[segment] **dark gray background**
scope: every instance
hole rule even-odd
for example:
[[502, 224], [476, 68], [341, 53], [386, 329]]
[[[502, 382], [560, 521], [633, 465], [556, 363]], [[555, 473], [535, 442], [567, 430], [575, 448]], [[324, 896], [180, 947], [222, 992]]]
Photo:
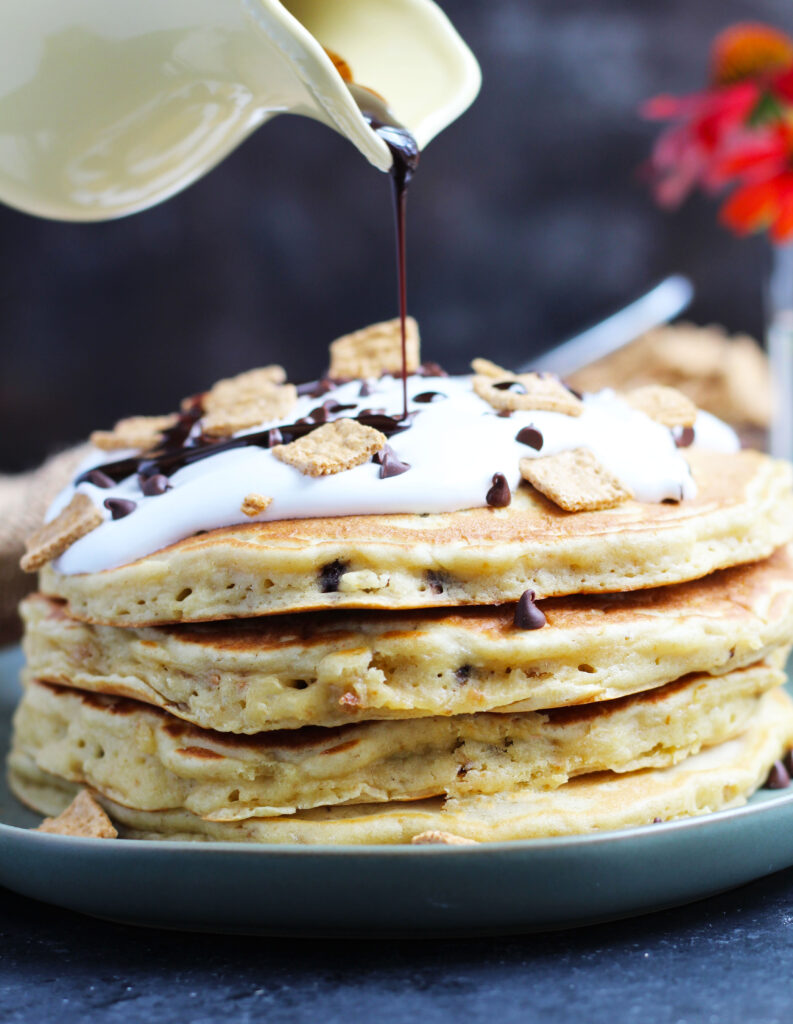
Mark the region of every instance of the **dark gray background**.
[[[601, 317], [671, 270], [689, 272], [699, 288], [693, 317], [759, 332], [768, 252], [763, 240], [737, 241], [717, 226], [713, 202], [696, 198], [674, 215], [658, 212], [636, 174], [657, 130], [635, 114], [640, 102], [657, 91], [688, 91], [704, 83], [708, 43], [716, 31], [734, 19], [764, 19], [793, 30], [790, 0], [449, 0], [446, 9], [481, 61], [485, 83], [475, 106], [427, 149], [410, 201], [410, 307], [422, 324], [425, 355], [459, 371], [478, 352], [513, 364]], [[118, 222], [85, 226], [53, 223], [0, 208], [0, 469], [23, 469], [48, 451], [124, 414], [167, 412], [181, 395], [200, 390], [219, 376], [269, 361], [283, 361], [296, 379], [323, 369], [326, 343], [336, 335], [396, 312], [388, 180], [373, 170], [348, 143], [317, 123], [286, 116], [264, 127], [208, 177], [160, 207]]]

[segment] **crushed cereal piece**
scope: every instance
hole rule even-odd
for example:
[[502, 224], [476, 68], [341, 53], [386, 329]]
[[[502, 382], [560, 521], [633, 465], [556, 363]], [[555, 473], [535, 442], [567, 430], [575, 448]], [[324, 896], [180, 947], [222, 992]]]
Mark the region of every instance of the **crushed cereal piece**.
[[612, 507], [632, 498], [631, 492], [599, 462], [589, 449], [579, 448], [546, 457], [520, 459], [520, 470], [524, 479], [558, 506], [567, 512], [588, 511]]
[[624, 398], [634, 408], [644, 413], [666, 427], [690, 427], [694, 425], [698, 411], [696, 406], [686, 395], [674, 388], [657, 385], [649, 385], [631, 390], [625, 393]]
[[205, 434], [217, 437], [225, 437], [267, 421], [288, 417], [297, 401], [297, 390], [294, 385], [285, 383], [286, 374], [282, 367], [274, 365], [248, 371], [216, 383], [203, 397], [204, 417], [201, 426]]
[[529, 373], [520, 375], [508, 374], [499, 381], [490, 376], [478, 375], [473, 378], [473, 390], [497, 411], [510, 410], [554, 411], [573, 416], [581, 415], [584, 403], [554, 376]]
[[414, 836], [411, 840], [411, 844], [416, 845], [478, 845], [477, 841], [448, 832], [437, 830], [429, 830]]
[[175, 426], [178, 419], [176, 414], [162, 416], [136, 416], [123, 419], [117, 422], [112, 431], [94, 431], [90, 436], [91, 444], [103, 450], [134, 449], [147, 450], [160, 444], [162, 432]]
[[319, 427], [308, 434], [288, 444], [276, 446], [270, 450], [280, 460], [296, 468], [305, 475], [318, 476], [334, 474], [364, 463], [376, 452], [383, 448], [387, 439], [381, 432], [350, 419], [339, 419]]
[[81, 493], [77, 493], [55, 519], [36, 530], [27, 541], [25, 554], [20, 561], [20, 567], [26, 572], [34, 572], [69, 548], [73, 543], [103, 523], [104, 517], [89, 498]]
[[504, 380], [515, 376], [512, 372], [503, 368], [486, 358], [479, 357], [472, 360], [470, 365], [475, 374], [497, 380]]
[[263, 496], [257, 493], [250, 493], [244, 499], [241, 505], [241, 511], [247, 516], [254, 517], [260, 514], [266, 510], [272, 502], [273, 498]]
[[[340, 380], [376, 378], [386, 373], [401, 373], [402, 365], [400, 319], [380, 322], [341, 337], [331, 343], [329, 377]], [[415, 373], [420, 366], [420, 343], [418, 326], [414, 318], [408, 317], [406, 321], [406, 360], [408, 373]]]
[[35, 831], [54, 834], [96, 838], [116, 838], [118, 833], [107, 814], [87, 790], [81, 790], [65, 810], [55, 818], [46, 818]]

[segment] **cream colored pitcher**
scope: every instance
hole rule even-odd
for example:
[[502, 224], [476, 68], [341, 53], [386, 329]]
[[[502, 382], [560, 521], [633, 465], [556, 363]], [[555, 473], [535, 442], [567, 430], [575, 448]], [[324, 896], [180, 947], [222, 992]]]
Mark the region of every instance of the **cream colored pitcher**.
[[480, 77], [477, 63], [442, 11], [430, 0], [24, 0], [4, 0], [0, 42], [0, 201], [28, 212], [57, 219], [86, 221], [114, 218], [158, 203], [205, 173], [265, 121], [287, 111], [318, 119], [348, 137], [370, 162], [384, 171], [392, 164], [389, 150], [367, 125], [325, 48], [345, 58], [357, 81], [385, 96], [396, 117], [415, 135], [421, 148], [466, 108], [478, 92]]

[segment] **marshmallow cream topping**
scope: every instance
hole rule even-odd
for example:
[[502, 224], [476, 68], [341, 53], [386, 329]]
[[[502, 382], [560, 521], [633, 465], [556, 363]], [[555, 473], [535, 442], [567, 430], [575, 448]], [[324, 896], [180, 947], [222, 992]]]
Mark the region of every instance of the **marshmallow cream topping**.
[[[166, 493], [143, 495], [136, 474], [107, 489], [85, 482], [64, 489], [49, 508], [48, 522], [79, 492], [89, 496], [106, 521], [71, 546], [53, 565], [61, 574], [101, 571], [127, 564], [204, 530], [268, 520], [369, 514], [450, 512], [484, 505], [495, 473], [503, 474], [512, 491], [521, 483], [519, 459], [545, 456], [585, 446], [644, 503], [695, 498], [697, 492], [682, 449], [677, 449], [672, 432], [631, 407], [611, 390], [585, 395], [580, 417], [542, 411], [515, 411], [509, 416], [498, 416], [490, 405], [473, 392], [470, 377], [408, 377], [409, 410], [418, 412], [409, 428], [390, 437], [388, 445], [409, 470], [381, 479], [379, 464], [369, 462], [330, 476], [310, 477], [276, 458], [270, 450], [251, 446], [220, 452], [173, 472]], [[329, 397], [352, 408], [330, 418], [355, 417], [361, 410], [375, 408], [398, 417], [402, 414], [402, 379], [388, 376], [371, 382], [364, 397], [358, 380], [335, 387]], [[741, 445], [731, 428], [706, 412], [699, 413], [694, 430], [696, 446], [720, 452], [736, 452]], [[240, 511], [244, 499], [253, 492], [273, 498], [269, 506], [253, 518]], [[114, 520], [104, 503], [107, 498], [136, 502], [135, 511]], [[520, 430], [529, 425], [541, 433], [543, 443], [539, 451], [515, 439]], [[302, 396], [287, 422], [306, 416], [319, 404], [316, 397]], [[107, 453], [96, 450], [80, 468], [80, 474], [107, 461]], [[428, 392], [438, 392], [433, 401], [414, 401]], [[281, 420], [260, 424], [255, 430], [283, 425]]]

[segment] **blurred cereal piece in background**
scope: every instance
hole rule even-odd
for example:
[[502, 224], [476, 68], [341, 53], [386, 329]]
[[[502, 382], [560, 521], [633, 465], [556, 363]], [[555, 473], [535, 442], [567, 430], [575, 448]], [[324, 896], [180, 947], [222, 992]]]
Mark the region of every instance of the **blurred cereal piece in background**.
[[578, 391], [596, 391], [608, 386], [621, 390], [652, 384], [659, 384], [676, 388], [684, 393], [698, 406], [718, 416], [738, 428], [745, 442], [761, 448], [765, 443], [762, 434], [770, 425], [773, 409], [771, 377], [767, 358], [758, 344], [749, 335], [730, 336], [719, 326], [702, 327], [686, 322], [650, 330], [628, 345], [570, 375], [567, 382]]

